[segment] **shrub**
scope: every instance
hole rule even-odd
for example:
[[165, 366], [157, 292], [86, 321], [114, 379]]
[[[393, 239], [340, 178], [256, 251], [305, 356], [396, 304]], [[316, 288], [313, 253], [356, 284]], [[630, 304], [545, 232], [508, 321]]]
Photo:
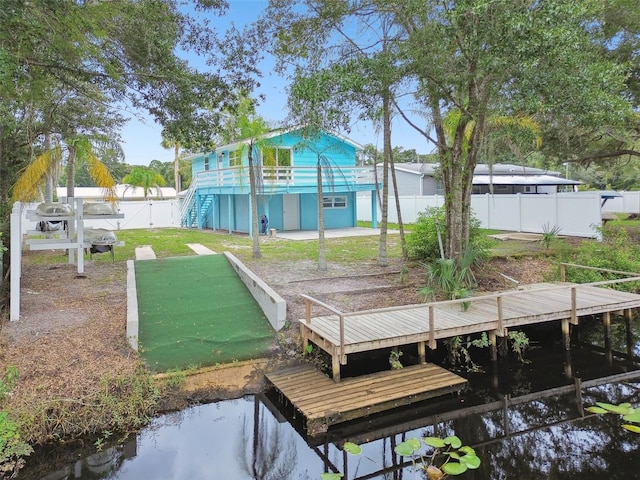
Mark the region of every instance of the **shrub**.
[[[416, 260], [430, 261], [441, 258], [440, 247], [440, 240], [444, 248], [446, 237], [446, 220], [444, 207], [432, 207], [418, 214], [418, 218], [412, 229], [411, 233], [407, 237], [407, 249], [409, 258]], [[481, 259], [486, 258], [488, 251], [488, 242], [481, 229], [479, 220], [472, 214], [470, 228], [470, 242], [469, 249], [476, 251], [476, 257]]]
[[[21, 438], [18, 424], [5, 410], [0, 410], [0, 478], [14, 478], [25, 463], [24, 458], [32, 453], [32, 448], [25, 442]], [[15, 366], [10, 365], [7, 369], [3, 377], [0, 377], [0, 406], [1, 408], [6, 397], [18, 380], [18, 372]]]
[[[589, 241], [583, 242], [579, 247], [563, 252], [562, 261], [569, 263], [625, 272], [640, 272], [640, 246], [630, 241], [625, 228], [607, 228], [603, 233], [603, 242]], [[567, 272], [567, 281], [577, 283], [587, 283], [620, 278], [619, 274], [568, 267]], [[634, 283], [624, 283], [616, 285], [611, 288], [629, 291], [634, 291], [638, 289], [638, 285]]]

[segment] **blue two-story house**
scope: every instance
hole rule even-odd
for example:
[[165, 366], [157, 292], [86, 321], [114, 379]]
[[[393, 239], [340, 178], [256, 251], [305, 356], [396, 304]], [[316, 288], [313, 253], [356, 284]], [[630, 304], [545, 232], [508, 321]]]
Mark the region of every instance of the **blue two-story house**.
[[256, 187], [259, 225], [265, 225], [259, 220], [268, 219], [268, 228], [279, 231], [318, 230], [318, 164], [322, 174], [322, 200], [325, 229], [331, 229], [355, 227], [357, 220], [356, 196], [358, 192], [371, 192], [371, 218], [377, 218], [375, 167], [357, 167], [356, 152], [362, 148], [358, 143], [339, 135], [323, 132], [311, 139], [305, 137], [301, 130], [277, 130], [252, 141], [246, 140], [218, 147], [214, 151], [191, 156], [193, 178], [190, 188], [183, 197], [181, 212], [183, 226], [200, 229], [207, 228], [252, 234], [251, 201], [248, 154], [249, 145], [253, 144], [252, 157], [256, 174]]

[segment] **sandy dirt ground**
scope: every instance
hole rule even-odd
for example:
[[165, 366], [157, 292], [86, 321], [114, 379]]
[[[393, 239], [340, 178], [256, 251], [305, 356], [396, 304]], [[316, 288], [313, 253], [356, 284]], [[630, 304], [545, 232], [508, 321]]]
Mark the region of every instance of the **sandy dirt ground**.
[[[125, 337], [126, 313], [126, 263], [87, 261], [84, 275], [78, 275], [75, 266], [68, 265], [59, 253], [60, 261], [53, 264], [35, 263], [34, 252], [25, 252], [22, 285], [21, 319], [16, 322], [3, 321], [0, 332], [0, 370], [4, 371], [7, 365], [16, 365], [20, 374], [20, 381], [10, 401], [30, 401], [42, 396], [79, 398], [90, 389], [100, 388], [100, 379], [105, 375], [123, 375], [137, 368], [139, 358], [127, 345]], [[287, 319], [290, 327], [273, 342], [274, 357], [268, 362], [259, 361], [208, 369], [187, 379], [181, 394], [167, 399], [166, 409], [180, 408], [188, 403], [230, 398], [260, 391], [263, 387], [263, 374], [266, 370], [301, 359], [297, 323], [304, 315], [304, 303], [299, 294], [310, 295], [345, 312], [421, 302], [419, 291], [424, 285], [424, 269], [418, 265], [406, 269], [398, 262], [382, 268], [374, 264], [330, 265], [326, 272], [320, 273], [314, 261], [273, 263], [261, 260], [243, 259], [244, 263], [287, 301]], [[551, 267], [545, 260], [530, 258], [493, 260], [477, 277], [481, 291], [514, 288], [506, 276], [525, 284], [542, 281]]]

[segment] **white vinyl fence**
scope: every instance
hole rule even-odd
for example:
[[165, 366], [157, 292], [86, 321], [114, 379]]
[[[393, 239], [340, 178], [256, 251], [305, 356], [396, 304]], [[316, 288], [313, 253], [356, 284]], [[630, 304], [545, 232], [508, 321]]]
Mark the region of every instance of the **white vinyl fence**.
[[617, 213], [640, 214], [640, 191], [628, 191], [626, 192], [617, 192], [622, 195], [621, 197], [611, 198], [606, 201], [602, 208], [603, 212], [612, 213]]
[[[118, 202], [118, 213], [124, 214], [124, 218], [120, 219], [97, 219], [85, 220], [84, 225], [88, 228], [101, 228], [109, 230], [122, 230], [127, 229], [150, 228], [180, 227], [179, 204], [179, 200], [172, 200], [123, 201]], [[25, 234], [29, 230], [35, 230], [35, 226], [36, 222], [27, 219], [26, 214], [27, 210], [35, 210], [38, 204], [35, 203], [31, 204], [25, 204], [22, 210], [22, 233]]]
[[[561, 193], [546, 195], [534, 194], [494, 195], [488, 194], [472, 196], [471, 204], [474, 216], [480, 221], [482, 228], [486, 228], [509, 231], [535, 233], [542, 233], [546, 230], [558, 227], [561, 235], [595, 238], [600, 238], [599, 228], [602, 224], [601, 199], [600, 192], [583, 192]], [[413, 223], [417, 220], [419, 212], [423, 212], [429, 207], [440, 207], [445, 203], [442, 195], [433, 195], [429, 196], [401, 196], [400, 200], [403, 223]], [[358, 220], [371, 222], [370, 197], [358, 197]], [[397, 223], [397, 217], [394, 197], [390, 195], [388, 222]], [[381, 221], [381, 212], [378, 208], [378, 221]]]

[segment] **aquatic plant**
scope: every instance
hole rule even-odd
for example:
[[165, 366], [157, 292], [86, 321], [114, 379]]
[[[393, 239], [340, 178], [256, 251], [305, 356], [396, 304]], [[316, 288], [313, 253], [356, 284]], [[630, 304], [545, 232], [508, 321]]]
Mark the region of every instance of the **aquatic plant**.
[[[437, 437], [411, 438], [397, 445], [394, 449], [396, 454], [405, 457], [410, 457], [415, 467], [425, 472], [428, 480], [444, 480], [448, 477], [460, 475], [467, 471], [479, 468], [481, 461], [472, 447], [463, 445], [461, 441], [456, 435], [441, 438]], [[362, 453], [360, 446], [350, 442], [345, 442], [342, 449], [349, 454], [358, 455]], [[323, 473], [320, 480], [339, 480], [343, 478], [343, 473]], [[423, 452], [423, 445], [429, 446], [431, 450]]]
[[[481, 461], [472, 447], [463, 445], [461, 441], [456, 435], [443, 438], [435, 437], [425, 437], [421, 440], [413, 437], [397, 445], [394, 450], [398, 455], [410, 457], [416, 467], [426, 472], [428, 480], [443, 480], [450, 476], [460, 475], [471, 469], [479, 468]], [[433, 449], [429, 456], [421, 452], [423, 443]]]
[[448, 360], [452, 366], [459, 366], [469, 372], [480, 372], [481, 368], [472, 361], [469, 349], [472, 347], [483, 348], [490, 346], [490, 342], [485, 331], [477, 338], [473, 338], [470, 336], [455, 336], [445, 340], [443, 340], [448, 352]]
[[398, 370], [403, 368], [403, 364], [401, 363], [400, 358], [403, 354], [402, 350], [401, 352], [397, 347], [393, 347], [391, 351], [389, 357], [389, 363], [392, 370]]
[[600, 414], [611, 414], [609, 413], [617, 414], [622, 416], [623, 421], [628, 422], [621, 425], [624, 429], [637, 434], [640, 434], [640, 409], [632, 407], [631, 403], [620, 403], [619, 405], [615, 405], [603, 402], [596, 402], [596, 405], [585, 409], [591, 413]]

